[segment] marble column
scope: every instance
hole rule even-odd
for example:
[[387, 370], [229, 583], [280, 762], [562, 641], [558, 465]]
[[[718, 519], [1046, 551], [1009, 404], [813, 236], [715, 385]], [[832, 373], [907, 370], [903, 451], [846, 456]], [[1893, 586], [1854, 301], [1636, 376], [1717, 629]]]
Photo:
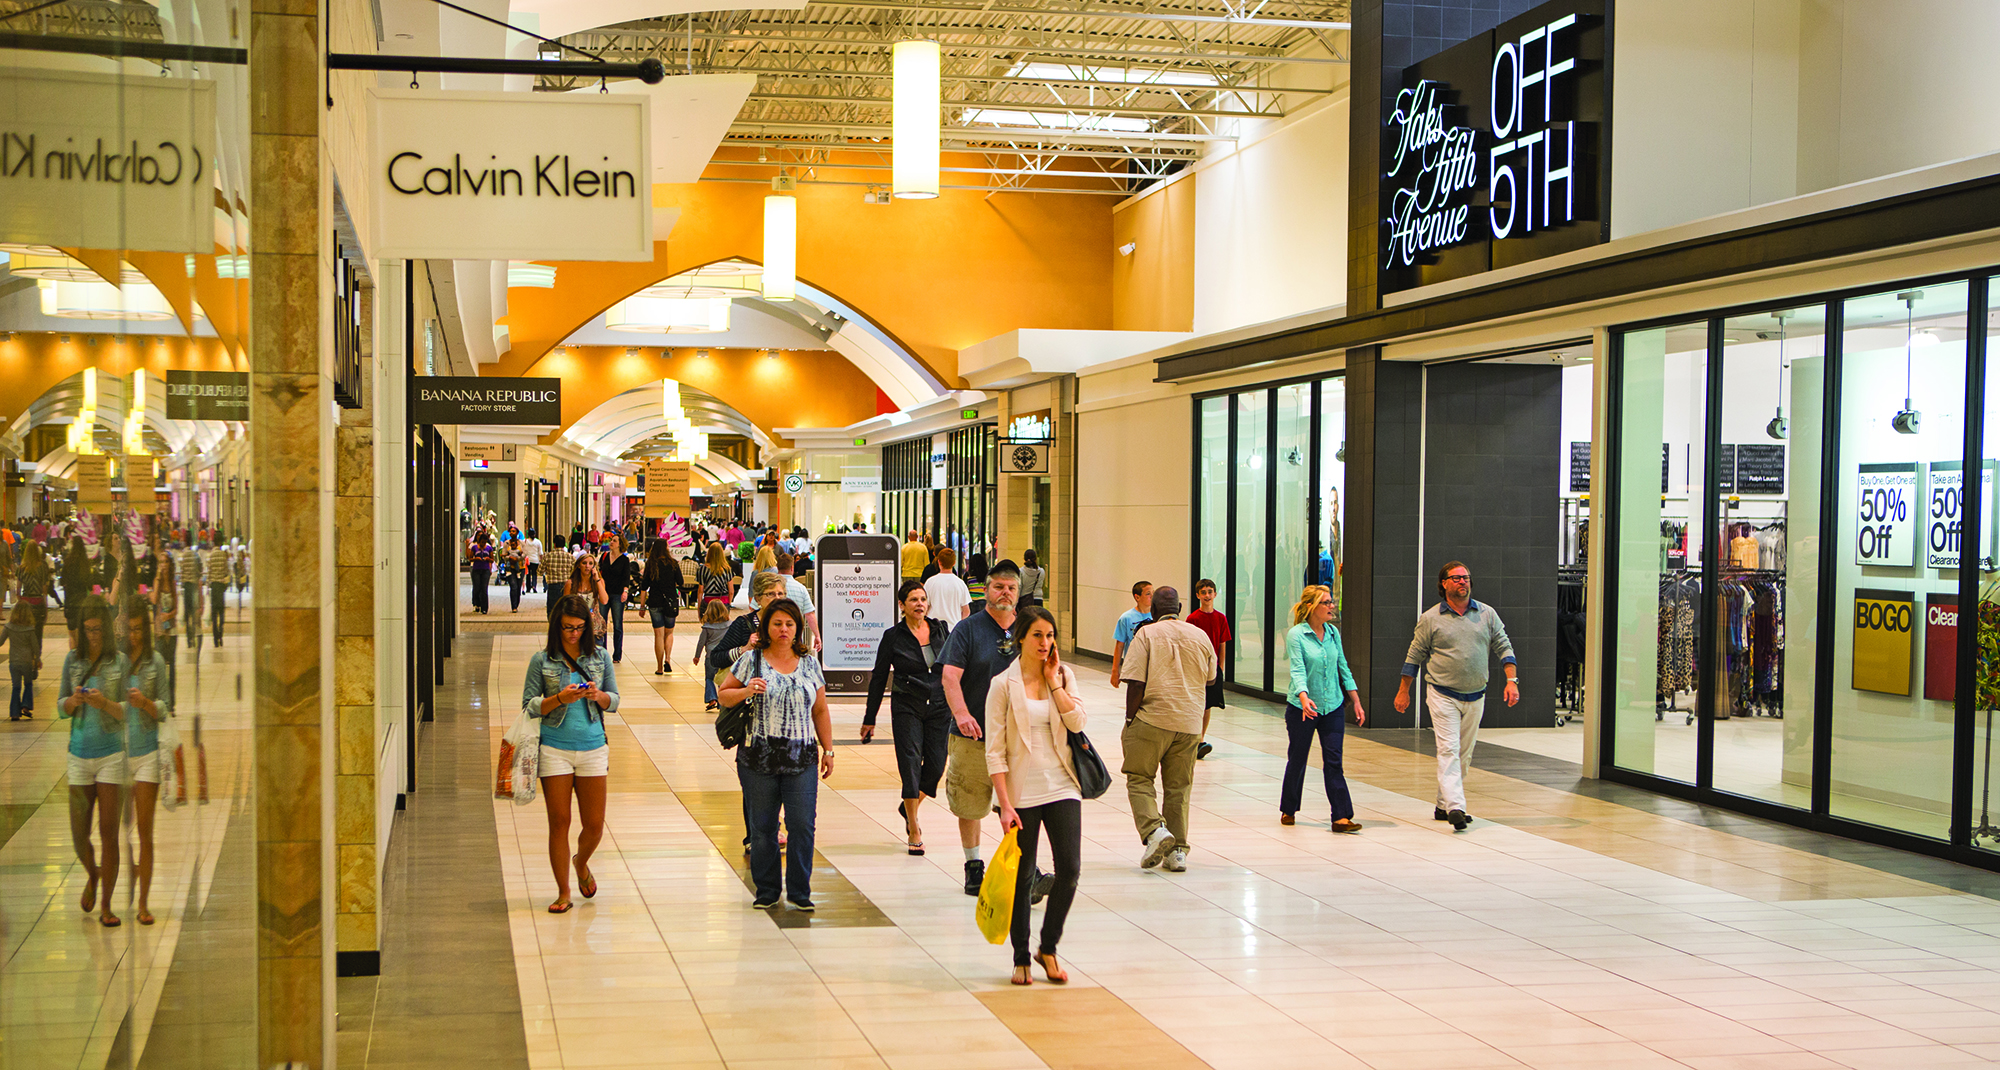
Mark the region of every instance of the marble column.
[[1057, 619], [1065, 653], [1074, 653], [1076, 645], [1076, 571], [1075, 446], [1076, 428], [1075, 411], [1078, 381], [1075, 376], [1065, 375], [1056, 380], [1056, 396], [1051, 415], [1053, 441], [1050, 462], [1052, 529], [1048, 560], [1043, 563], [1050, 575], [1054, 596], [1046, 606]]
[[255, 492], [248, 525], [252, 537], [254, 752], [258, 982], [258, 1066], [325, 1066], [327, 971], [325, 904], [327, 696], [323, 684], [329, 595], [327, 493], [332, 456], [326, 357], [322, 249], [326, 237], [320, 125], [324, 94], [321, 78], [319, 4], [310, 0], [252, 0], [249, 17], [251, 316], [249, 365], [251, 429], [248, 482]]
[[[364, 388], [358, 408], [341, 408], [335, 437], [334, 562], [335, 583], [334, 696], [337, 738], [334, 798], [334, 818], [337, 890], [334, 914], [336, 952], [341, 975], [370, 975], [379, 972], [377, 805], [376, 543], [376, 389]], [[363, 354], [372, 354], [374, 289], [362, 290]], [[371, 387], [373, 359], [365, 357], [371, 367], [363, 372]]]

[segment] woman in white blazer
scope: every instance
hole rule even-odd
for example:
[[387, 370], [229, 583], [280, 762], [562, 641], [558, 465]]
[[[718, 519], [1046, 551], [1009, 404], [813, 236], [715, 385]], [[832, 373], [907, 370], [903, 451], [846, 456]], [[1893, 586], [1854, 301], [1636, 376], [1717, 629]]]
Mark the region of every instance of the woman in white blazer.
[[[1020, 855], [1011, 925], [1015, 985], [1032, 984], [1030, 962], [1040, 963], [1049, 982], [1063, 985], [1068, 979], [1055, 954], [1079, 882], [1082, 793], [1073, 767], [1068, 734], [1084, 730], [1087, 715], [1075, 694], [1075, 674], [1058, 659], [1055, 619], [1041, 607], [1021, 608], [1008, 638], [1018, 647], [1018, 658], [992, 685], [988, 693], [985, 726], [987, 766], [999, 806], [1003, 830], [1017, 828]], [[1047, 900], [1039, 948], [1031, 960], [1028, 943], [1031, 914], [1031, 886], [1036, 870], [1038, 839], [1046, 827], [1054, 865], [1055, 885]]]

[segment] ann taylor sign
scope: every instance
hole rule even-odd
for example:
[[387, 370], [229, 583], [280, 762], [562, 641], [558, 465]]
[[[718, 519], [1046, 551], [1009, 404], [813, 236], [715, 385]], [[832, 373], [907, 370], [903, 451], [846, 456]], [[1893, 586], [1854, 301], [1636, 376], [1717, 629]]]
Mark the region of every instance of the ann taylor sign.
[[643, 95], [500, 93], [377, 89], [373, 93], [376, 162], [374, 254], [380, 258], [615, 260], [653, 260], [649, 98]]
[[1608, 116], [1603, 0], [1557, 0], [1406, 69], [1401, 89], [1386, 104], [1383, 148], [1381, 289], [1386, 293], [1520, 263], [1600, 242], [1607, 236]]

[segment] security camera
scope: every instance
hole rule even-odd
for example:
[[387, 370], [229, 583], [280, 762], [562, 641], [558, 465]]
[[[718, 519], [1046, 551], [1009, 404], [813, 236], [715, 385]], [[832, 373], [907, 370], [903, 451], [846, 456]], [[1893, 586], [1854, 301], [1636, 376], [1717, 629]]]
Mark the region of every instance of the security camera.
[[1910, 400], [1906, 399], [1905, 408], [1897, 412], [1892, 419], [1892, 428], [1900, 434], [1913, 435], [1920, 433], [1921, 413], [1910, 406]]

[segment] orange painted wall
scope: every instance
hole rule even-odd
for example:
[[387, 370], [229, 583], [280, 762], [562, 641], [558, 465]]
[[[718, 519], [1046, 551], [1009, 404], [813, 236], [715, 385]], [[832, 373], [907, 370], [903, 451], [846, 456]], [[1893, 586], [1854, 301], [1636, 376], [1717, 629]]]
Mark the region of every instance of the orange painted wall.
[[[540, 359], [518, 374], [555, 377], [562, 379], [564, 429], [620, 393], [668, 377], [721, 399], [769, 434], [777, 427], [839, 427], [876, 416], [876, 391], [867, 376], [839, 353], [829, 350], [779, 351], [775, 358], [753, 349], [715, 349], [704, 359], [691, 348], [645, 348], [631, 356], [621, 347], [567, 346]], [[551, 443], [562, 431], [543, 437]]]
[[65, 343], [57, 333], [16, 333], [0, 345], [0, 427], [11, 422], [53, 386], [93, 365], [101, 376], [124, 377], [143, 366], [149, 374], [163, 377], [168, 369], [228, 371], [238, 369], [226, 347], [215, 339], [168, 338], [163, 346], [154, 337], [75, 333]]
[[[1019, 328], [1108, 329], [1111, 325], [1111, 198], [1082, 195], [948, 191], [935, 200], [864, 205], [860, 187], [803, 183], [798, 188], [798, 274], [801, 279], [847, 303], [905, 344], [945, 382], [957, 386], [957, 350]], [[682, 209], [676, 227], [652, 264], [560, 263], [555, 288], [510, 290], [508, 323], [513, 350], [496, 371], [518, 375], [550, 348], [627, 295], [673, 274], [728, 257], [762, 261], [762, 204], [769, 187], [756, 183], [703, 182], [655, 187], [655, 204]]]
[[[1199, 174], [1186, 174], [1175, 181], [1119, 208], [1113, 215], [1111, 243], [1114, 248], [1111, 267], [1112, 328], [1118, 330], [1153, 331], [1193, 331], [1195, 187]], [[1136, 250], [1129, 256], [1116, 254], [1115, 249], [1134, 242]]]

